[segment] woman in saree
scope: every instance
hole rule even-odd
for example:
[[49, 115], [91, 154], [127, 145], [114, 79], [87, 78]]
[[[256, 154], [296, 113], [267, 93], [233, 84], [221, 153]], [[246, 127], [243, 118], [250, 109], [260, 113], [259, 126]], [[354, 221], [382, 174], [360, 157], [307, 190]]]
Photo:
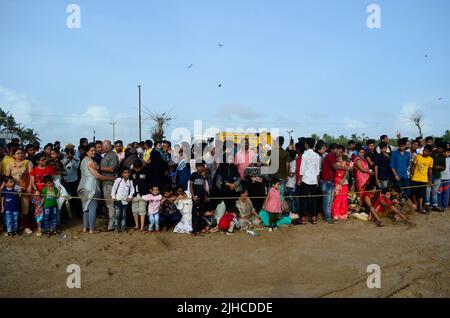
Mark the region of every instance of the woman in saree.
[[356, 147], [358, 154], [354, 160], [355, 178], [356, 186], [356, 190], [359, 194], [365, 190], [367, 184], [369, 183], [370, 177], [373, 173], [369, 168], [369, 166], [365, 158], [364, 159], [365, 151], [364, 149], [363, 149], [361, 144], [357, 144]]
[[336, 170], [335, 178], [334, 183], [334, 198], [333, 203], [331, 209], [332, 216], [334, 220], [346, 220], [348, 215], [348, 170], [349, 164], [346, 156], [339, 156], [336, 163], [340, 169]]

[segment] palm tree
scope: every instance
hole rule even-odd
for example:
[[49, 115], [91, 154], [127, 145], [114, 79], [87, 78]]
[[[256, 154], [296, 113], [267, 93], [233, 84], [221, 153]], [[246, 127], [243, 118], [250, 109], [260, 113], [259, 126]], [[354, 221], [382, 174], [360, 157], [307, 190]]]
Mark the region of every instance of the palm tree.
[[[3, 127], [1, 130], [1, 132], [11, 133], [15, 133], [18, 131], [19, 127], [14, 118], [11, 114], [7, 113], [4, 114], [7, 116], [2, 116], [2, 120], [1, 125]], [[0, 115], [4, 115], [2, 114], [0, 114]]]
[[22, 142], [26, 140], [27, 141], [30, 143], [40, 142], [39, 133], [34, 131], [34, 129], [31, 129], [29, 128], [23, 131], [24, 137], [25, 138], [21, 138]]
[[31, 143], [38, 141], [40, 141], [39, 134], [32, 129], [26, 128], [19, 123], [17, 123], [13, 115], [8, 112], [6, 112], [0, 108], [0, 133], [15, 134], [19, 137], [22, 142], [27, 141]]

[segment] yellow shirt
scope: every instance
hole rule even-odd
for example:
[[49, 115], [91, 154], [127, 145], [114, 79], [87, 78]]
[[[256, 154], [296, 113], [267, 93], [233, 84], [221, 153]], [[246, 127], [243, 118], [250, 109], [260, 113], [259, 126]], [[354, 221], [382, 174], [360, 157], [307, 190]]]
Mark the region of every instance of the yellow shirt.
[[431, 156], [426, 157], [426, 158], [420, 154], [418, 155], [417, 155], [414, 161], [415, 167], [413, 174], [412, 180], [418, 182], [422, 182], [427, 183], [428, 181], [428, 173], [429, 169], [433, 167], [433, 160]]
[[7, 154], [1, 162], [1, 173], [4, 177], [6, 174], [6, 168], [11, 164], [14, 162], [14, 158], [8, 155]]
[[150, 157], [152, 149], [150, 148], [151, 149], [147, 149], [144, 154], [144, 157], [143, 158], [145, 162], [148, 162], [150, 159]]

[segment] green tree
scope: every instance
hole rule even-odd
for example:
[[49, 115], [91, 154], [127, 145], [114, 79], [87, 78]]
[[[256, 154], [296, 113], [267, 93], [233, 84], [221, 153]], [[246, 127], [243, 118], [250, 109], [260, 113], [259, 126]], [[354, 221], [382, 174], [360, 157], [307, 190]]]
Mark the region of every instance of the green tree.
[[450, 130], [446, 130], [444, 135], [442, 137], [444, 141], [449, 142], [450, 142]]
[[13, 115], [8, 112], [6, 112], [0, 108], [0, 132], [4, 133], [8, 133], [17, 134], [22, 142], [34, 143], [32, 142], [40, 141], [39, 134], [32, 129], [25, 127], [19, 123], [17, 123]]

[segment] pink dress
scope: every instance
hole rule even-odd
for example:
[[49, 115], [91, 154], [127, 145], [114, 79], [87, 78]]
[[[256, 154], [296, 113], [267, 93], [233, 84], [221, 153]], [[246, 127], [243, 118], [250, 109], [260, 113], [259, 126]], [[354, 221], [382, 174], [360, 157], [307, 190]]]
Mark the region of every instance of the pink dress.
[[358, 156], [354, 159], [355, 173], [356, 188], [357, 192], [362, 192], [365, 188], [365, 186], [368, 182], [370, 178], [370, 174], [360, 171], [357, 167], [357, 163], [356, 165], [357, 160], [361, 160], [362, 167], [365, 169], [370, 169], [366, 160]]
[[264, 208], [266, 212], [273, 213], [281, 213], [282, 209], [282, 207], [280, 191], [272, 187], [269, 191], [265, 206]]
[[333, 219], [338, 220], [343, 220], [347, 219], [348, 213], [348, 184], [349, 183], [345, 182], [338, 191], [337, 187], [343, 179], [346, 178], [346, 171], [342, 170], [337, 170], [336, 173], [334, 182], [335, 188], [335, 194], [333, 203], [331, 209]]

